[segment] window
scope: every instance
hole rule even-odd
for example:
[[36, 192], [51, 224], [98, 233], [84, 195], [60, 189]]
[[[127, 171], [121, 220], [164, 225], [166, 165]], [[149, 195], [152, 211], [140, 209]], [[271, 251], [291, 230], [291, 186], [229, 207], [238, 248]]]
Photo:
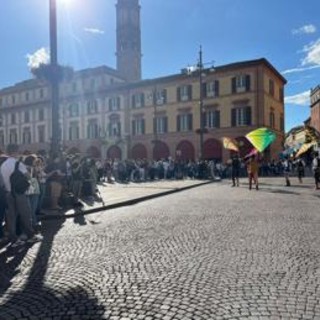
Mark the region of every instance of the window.
[[26, 144], [30, 144], [31, 142], [31, 133], [30, 128], [24, 128], [23, 133], [23, 143]]
[[250, 91], [250, 83], [251, 83], [250, 79], [250, 75], [239, 75], [237, 76], [232, 78], [232, 93], [242, 93], [240, 92]]
[[108, 105], [109, 111], [118, 111], [120, 108], [120, 97], [111, 97], [113, 98], [109, 98]]
[[240, 108], [236, 108], [232, 109], [231, 120], [231, 125], [234, 126], [242, 126], [251, 125], [251, 107], [242, 107]]
[[15, 129], [11, 129], [9, 134], [9, 138], [10, 144], [17, 144], [18, 142], [17, 130]]
[[41, 88], [39, 91], [39, 95], [40, 99], [44, 98], [44, 90]]
[[79, 116], [79, 105], [76, 103], [72, 103], [74, 104], [69, 105], [69, 117], [75, 117]]
[[168, 118], [165, 116], [161, 116], [163, 117], [158, 117], [154, 118], [154, 133], [160, 134], [167, 133], [168, 131]]
[[205, 112], [205, 127], [210, 128], [219, 128], [220, 126], [220, 111], [216, 110], [207, 110], [209, 111]]
[[4, 119], [3, 115], [0, 115], [0, 127], [3, 127], [4, 125]]
[[203, 92], [203, 96], [206, 97], [210, 98], [211, 97], [215, 97], [219, 96], [219, 82], [218, 80], [214, 80], [216, 81], [205, 83], [203, 83], [203, 87], [202, 88]]
[[182, 86], [177, 88], [177, 100], [180, 101], [188, 101], [192, 100], [192, 85], [184, 85]]
[[280, 114], [280, 130], [283, 131], [284, 131], [285, 127], [284, 120], [284, 115], [282, 114]]
[[16, 124], [16, 115], [17, 114], [13, 113], [11, 115], [11, 124]]
[[95, 87], [96, 83], [95, 79], [91, 79], [90, 82], [90, 88], [92, 91]]
[[46, 138], [45, 131], [45, 126], [43, 125], [39, 126], [38, 127], [38, 142], [40, 143], [44, 143]]
[[24, 121], [25, 123], [29, 123], [30, 121], [30, 112], [29, 111], [25, 111], [24, 114]]
[[274, 81], [271, 79], [269, 79], [269, 94], [272, 96], [274, 96]]
[[3, 105], [3, 100], [0, 96], [0, 107], [4, 106]]
[[97, 100], [92, 100], [87, 102], [87, 113], [90, 114], [96, 114], [98, 111], [98, 105]]
[[29, 92], [26, 92], [25, 95], [25, 100], [28, 101], [29, 101]]
[[177, 116], [177, 131], [181, 132], [190, 131], [192, 130], [193, 124], [193, 119], [192, 114], [182, 114]]
[[73, 83], [72, 84], [72, 91], [74, 94], [77, 90], [77, 83], [75, 82]]
[[38, 111], [39, 121], [44, 121], [44, 110], [43, 109], [39, 109]]
[[69, 140], [78, 140], [79, 138], [79, 123], [77, 122], [72, 122], [70, 123], [69, 132]]
[[283, 88], [279, 88], [279, 98], [280, 102], [284, 102], [284, 89]]
[[14, 94], [11, 98], [12, 102], [12, 104], [15, 104], [16, 100]]
[[4, 132], [2, 131], [0, 131], [0, 146], [4, 146], [5, 145], [5, 141]]
[[114, 119], [116, 120], [111, 120], [108, 127], [108, 131], [109, 137], [120, 137], [121, 135], [121, 124], [119, 119]]
[[271, 128], [275, 128], [275, 114], [273, 109], [272, 108], [269, 114], [269, 118], [270, 126]]
[[154, 92], [153, 97], [153, 103], [156, 105], [162, 105], [166, 103], [167, 101], [167, 91], [166, 89], [162, 89], [164, 90]]
[[139, 108], [144, 107], [145, 103], [144, 98], [144, 94], [142, 93], [138, 94], [136, 94], [132, 96], [132, 108]]
[[87, 127], [87, 138], [90, 139], [97, 139], [99, 134], [97, 133], [99, 133], [97, 120], [90, 120]]
[[135, 135], [141, 135], [145, 133], [145, 120], [142, 118], [138, 118], [140, 119], [136, 119], [132, 120], [132, 134]]

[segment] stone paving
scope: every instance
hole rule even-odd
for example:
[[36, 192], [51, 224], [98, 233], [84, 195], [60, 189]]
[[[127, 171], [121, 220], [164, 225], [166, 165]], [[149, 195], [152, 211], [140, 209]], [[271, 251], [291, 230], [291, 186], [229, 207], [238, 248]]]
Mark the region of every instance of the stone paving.
[[320, 319], [320, 229], [319, 192], [312, 189], [312, 179], [303, 184], [285, 188], [282, 179], [262, 179], [260, 191], [248, 191], [245, 179], [239, 188], [231, 188], [229, 182], [210, 184], [130, 206], [66, 220], [45, 221], [43, 230], [44, 242], [14, 250], [8, 247], [0, 249], [1, 292], [0, 301], [0, 319], [81, 319], [146, 320], [253, 319]]

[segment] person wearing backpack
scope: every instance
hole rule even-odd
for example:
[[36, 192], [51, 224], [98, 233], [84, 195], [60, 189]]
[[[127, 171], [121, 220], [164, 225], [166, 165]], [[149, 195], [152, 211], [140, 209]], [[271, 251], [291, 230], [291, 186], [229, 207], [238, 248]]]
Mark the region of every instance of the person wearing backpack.
[[[9, 236], [9, 240], [14, 248], [27, 242], [31, 243], [42, 240], [41, 235], [36, 235], [32, 226], [32, 218], [30, 204], [26, 194], [26, 191], [29, 186], [28, 179], [29, 178], [27, 168], [18, 158], [18, 145], [14, 144], [9, 144], [7, 148], [7, 153], [8, 157], [1, 166], [0, 171], [3, 181], [6, 194], [7, 204], [8, 207], [6, 217], [7, 229]], [[16, 232], [17, 218], [20, 221], [22, 234], [19, 238]]]

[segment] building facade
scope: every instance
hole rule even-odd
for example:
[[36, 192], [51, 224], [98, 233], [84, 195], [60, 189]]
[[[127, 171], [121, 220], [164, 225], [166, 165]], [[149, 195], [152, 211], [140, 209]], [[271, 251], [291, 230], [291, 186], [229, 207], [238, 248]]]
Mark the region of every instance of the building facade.
[[310, 103], [311, 112], [310, 125], [315, 128], [319, 133], [320, 131], [320, 87], [318, 84], [318, 86], [312, 89], [311, 88], [310, 99], [311, 105]]
[[[258, 127], [269, 127], [276, 133], [277, 139], [266, 151], [266, 157], [275, 158], [282, 149], [284, 138], [284, 86], [286, 81], [276, 69], [265, 59], [245, 61], [203, 70], [203, 76], [200, 82], [198, 72], [176, 74], [149, 80], [141, 80], [140, 6], [138, 0], [117, 0], [117, 70], [104, 66], [75, 72], [73, 78], [60, 84], [60, 126], [63, 150], [73, 153], [87, 154], [99, 158], [141, 158], [156, 159], [170, 157], [184, 159], [198, 159], [200, 154], [200, 128], [203, 128], [203, 158], [226, 161], [231, 154], [222, 147], [221, 137], [237, 138], [243, 156], [252, 148], [243, 136]], [[21, 147], [21, 152], [28, 151], [36, 152], [50, 147], [52, 118], [50, 106], [51, 88], [44, 82], [34, 79], [0, 90], [0, 150], [10, 143], [18, 143]], [[200, 99], [203, 107], [200, 109]]]

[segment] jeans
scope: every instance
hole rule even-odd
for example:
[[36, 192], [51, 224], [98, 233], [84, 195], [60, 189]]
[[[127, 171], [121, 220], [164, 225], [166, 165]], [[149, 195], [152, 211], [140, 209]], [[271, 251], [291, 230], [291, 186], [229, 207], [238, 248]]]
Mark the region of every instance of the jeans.
[[37, 225], [38, 221], [36, 214], [38, 206], [39, 200], [39, 194], [30, 194], [32, 195], [28, 195], [28, 197], [30, 204], [32, 220], [32, 226], [35, 227]]
[[19, 216], [19, 221], [21, 224], [21, 231], [29, 237], [32, 237], [34, 233], [32, 226], [32, 217], [30, 204], [29, 200], [25, 194], [15, 194], [14, 197], [11, 193], [7, 193], [7, 202], [8, 208], [6, 217], [8, 233], [9, 233], [9, 237], [11, 241], [15, 241], [17, 238], [16, 227], [17, 223], [17, 219]]

